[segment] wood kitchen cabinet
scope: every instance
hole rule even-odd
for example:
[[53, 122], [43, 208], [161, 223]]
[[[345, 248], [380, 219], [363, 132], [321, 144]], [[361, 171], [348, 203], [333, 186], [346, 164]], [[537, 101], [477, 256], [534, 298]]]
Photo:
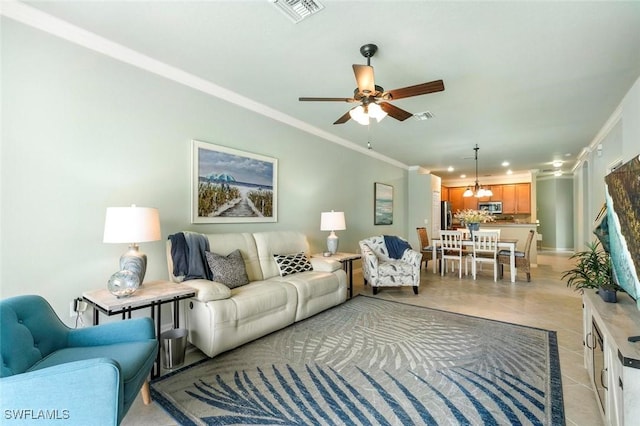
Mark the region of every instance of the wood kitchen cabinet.
[[503, 205], [502, 208], [503, 214], [531, 214], [531, 206], [530, 183], [520, 183], [518, 184], [508, 184], [502, 185], [502, 200]]
[[444, 186], [441, 186], [441, 201], [450, 201], [449, 190], [449, 188]]
[[474, 197], [462, 197], [467, 187], [450, 187], [449, 190], [449, 200], [451, 204], [452, 212], [455, 214], [458, 210], [471, 209], [477, 209], [478, 198]]

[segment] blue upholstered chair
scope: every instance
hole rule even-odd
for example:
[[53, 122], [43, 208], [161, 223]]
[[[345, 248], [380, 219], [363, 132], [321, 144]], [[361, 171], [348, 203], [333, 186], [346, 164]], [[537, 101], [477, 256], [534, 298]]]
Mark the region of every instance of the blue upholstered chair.
[[157, 354], [158, 344], [154, 334], [153, 321], [149, 318], [134, 319], [85, 328], [71, 329], [62, 323], [46, 300], [39, 296], [27, 295], [0, 300], [0, 406], [3, 418], [8, 416], [18, 424], [45, 424], [45, 419], [62, 424], [85, 425], [116, 425], [120, 423], [141, 389], [146, 403], [150, 401], [147, 378]]

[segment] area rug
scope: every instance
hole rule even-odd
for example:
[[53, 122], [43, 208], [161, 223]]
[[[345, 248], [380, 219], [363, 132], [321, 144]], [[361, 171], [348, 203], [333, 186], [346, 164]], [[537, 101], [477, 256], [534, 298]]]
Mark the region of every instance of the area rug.
[[440, 425], [561, 425], [565, 423], [557, 342], [555, 332], [457, 314], [363, 296], [358, 296], [341, 305], [214, 358], [205, 360], [155, 380], [151, 386], [153, 398], [181, 425], [267, 424], [274, 425], [400, 425], [417, 424]]

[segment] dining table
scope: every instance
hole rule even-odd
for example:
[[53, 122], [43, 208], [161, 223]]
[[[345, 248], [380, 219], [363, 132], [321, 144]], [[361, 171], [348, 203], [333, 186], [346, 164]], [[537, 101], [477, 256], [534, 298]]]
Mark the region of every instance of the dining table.
[[[515, 257], [516, 247], [518, 240], [516, 239], [509, 239], [503, 238], [498, 240], [498, 249], [508, 249], [510, 252], [510, 270], [511, 282], [514, 283], [516, 278], [516, 274]], [[431, 248], [433, 251], [433, 259], [437, 259], [437, 252], [438, 248], [441, 244], [441, 239], [432, 239], [431, 241], [432, 245]], [[462, 242], [463, 247], [472, 247], [474, 243], [469, 239], [463, 239]], [[437, 262], [433, 262], [433, 274], [437, 273]]]

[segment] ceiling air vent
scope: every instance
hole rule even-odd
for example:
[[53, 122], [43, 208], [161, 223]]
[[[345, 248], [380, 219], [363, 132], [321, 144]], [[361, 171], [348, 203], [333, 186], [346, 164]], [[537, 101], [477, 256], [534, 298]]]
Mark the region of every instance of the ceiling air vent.
[[313, 0], [270, 0], [273, 4], [294, 22], [297, 23], [306, 18], [318, 12], [325, 7], [317, 1]]
[[414, 117], [418, 120], [422, 121], [434, 118], [434, 116], [431, 112], [427, 111], [423, 112], [414, 114]]

